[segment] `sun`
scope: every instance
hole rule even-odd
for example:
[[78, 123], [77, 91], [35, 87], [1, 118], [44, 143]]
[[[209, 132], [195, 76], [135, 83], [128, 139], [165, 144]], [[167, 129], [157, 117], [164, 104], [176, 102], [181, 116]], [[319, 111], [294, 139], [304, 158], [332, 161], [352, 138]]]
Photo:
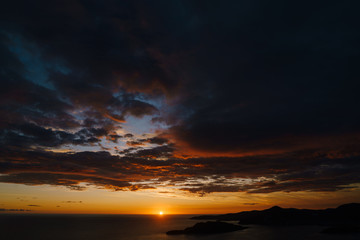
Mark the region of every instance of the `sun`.
[[161, 210], [159, 213], [159, 215], [163, 215], [164, 214]]

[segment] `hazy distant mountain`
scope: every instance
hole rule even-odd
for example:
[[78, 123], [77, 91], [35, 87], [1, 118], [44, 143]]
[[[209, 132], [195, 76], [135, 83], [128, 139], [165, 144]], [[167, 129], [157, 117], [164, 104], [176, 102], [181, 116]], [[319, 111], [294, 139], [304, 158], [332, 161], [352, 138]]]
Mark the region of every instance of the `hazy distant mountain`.
[[273, 225], [310, 225], [315, 224], [319, 225], [340, 224], [348, 224], [360, 223], [360, 203], [348, 203], [340, 206], [336, 208], [332, 208], [319, 210], [299, 209], [293, 208], [282, 208], [277, 206], [264, 210], [245, 211], [243, 212], [220, 215], [206, 215], [194, 217], [191, 219], [205, 219], [229, 221], [239, 221], [239, 224], [250, 224]]

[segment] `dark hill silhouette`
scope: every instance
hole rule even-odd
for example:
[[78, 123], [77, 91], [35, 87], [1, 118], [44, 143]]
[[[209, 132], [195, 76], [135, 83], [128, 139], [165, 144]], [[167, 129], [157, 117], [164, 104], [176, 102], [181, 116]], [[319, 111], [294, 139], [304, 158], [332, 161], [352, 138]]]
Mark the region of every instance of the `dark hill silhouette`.
[[283, 208], [276, 206], [268, 209], [262, 210], [246, 211], [237, 213], [233, 213], [221, 215], [207, 215], [194, 217], [191, 219], [201, 219], [231, 221], [239, 221], [239, 224], [249, 224], [272, 225], [323, 225], [346, 224], [360, 223], [360, 203], [348, 203], [340, 206], [336, 208], [332, 208], [319, 210], [299, 209], [293, 208]]
[[244, 227], [237, 225], [224, 222], [215, 222], [207, 221], [209, 222], [204, 222], [196, 223], [193, 227], [189, 227], [183, 230], [175, 230], [169, 231], [165, 234], [170, 235], [177, 235], [184, 234], [189, 235], [210, 234], [215, 234], [220, 233], [231, 232], [245, 229], [247, 227]]

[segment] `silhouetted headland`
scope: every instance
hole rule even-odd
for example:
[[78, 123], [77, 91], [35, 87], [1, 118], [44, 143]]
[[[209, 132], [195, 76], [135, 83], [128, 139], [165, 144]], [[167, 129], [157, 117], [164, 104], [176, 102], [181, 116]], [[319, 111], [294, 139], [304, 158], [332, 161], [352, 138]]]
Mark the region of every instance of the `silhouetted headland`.
[[165, 234], [172, 235], [178, 235], [183, 234], [190, 235], [211, 234], [223, 233], [227, 232], [231, 232], [245, 229], [246, 227], [241, 226], [224, 222], [217, 222], [207, 221], [209, 222], [204, 222], [196, 223], [193, 227], [189, 227], [183, 230], [175, 230], [169, 231]]
[[348, 203], [335, 208], [333, 208], [318, 210], [288, 208], [282, 208], [277, 206], [264, 210], [245, 211], [243, 212], [220, 215], [206, 215], [194, 217], [192, 219], [227, 221], [239, 221], [239, 224], [248, 224], [271, 225], [326, 225], [349, 224], [355, 224], [360, 223], [360, 203]]

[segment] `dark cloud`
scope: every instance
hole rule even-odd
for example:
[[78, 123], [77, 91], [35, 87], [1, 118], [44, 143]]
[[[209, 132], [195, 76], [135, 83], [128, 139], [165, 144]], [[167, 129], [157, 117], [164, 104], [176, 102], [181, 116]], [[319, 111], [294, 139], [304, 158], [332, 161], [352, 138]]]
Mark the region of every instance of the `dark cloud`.
[[145, 158], [151, 158], [155, 159], [160, 158], [167, 158], [172, 157], [174, 149], [173, 147], [168, 145], [164, 145], [164, 146], [157, 147], [146, 149], [139, 149], [126, 154], [127, 157]]
[[137, 141], [127, 141], [126, 144], [131, 147], [136, 147], [145, 145], [141, 142]]
[[[315, 142], [319, 144], [329, 137], [335, 142], [337, 138], [347, 136], [346, 142], [358, 137], [360, 114], [353, 109], [360, 103], [360, 98], [356, 91], [359, 87], [357, 66], [360, 53], [357, 43], [360, 39], [360, 35], [355, 22], [360, 21], [359, 16], [353, 9], [359, 7], [357, 3], [341, 3], [334, 1], [313, 4], [276, 1], [270, 3], [266, 1], [244, 2], [233, 1], [228, 4], [220, 4], [213, 0], [204, 4], [187, 2], [180, 5], [184, 16], [178, 20], [169, 16], [172, 12], [165, 12], [155, 19], [170, 18], [172, 24], [179, 27], [171, 29], [160, 25], [159, 29], [169, 43], [166, 47], [158, 44], [158, 51], [163, 53], [165, 48], [169, 53], [164, 53], [161, 58], [173, 72], [180, 72], [189, 80], [183, 83], [182, 102], [177, 105], [179, 113], [175, 116], [183, 121], [170, 131], [180, 143], [184, 142], [193, 149], [200, 151], [225, 153], [229, 152], [280, 151], [297, 148], [307, 148]], [[188, 20], [182, 24], [178, 23], [186, 16]], [[158, 22], [154, 20], [154, 25], [158, 26]]]
[[5, 129], [0, 132], [0, 141], [3, 146], [14, 147], [12, 146], [19, 147], [42, 146], [47, 147], [57, 147], [66, 144], [83, 145], [96, 143], [100, 141], [99, 137], [106, 135], [107, 131], [103, 129], [83, 129], [75, 133], [71, 133], [64, 131], [53, 130], [44, 128], [34, 124], [14, 125], [9, 126]]
[[[333, 1], [322, 2], [262, 1], [230, 1], [225, 4], [217, 1], [108, 1], [104, 3], [93, 1], [6, 1], [0, 10], [0, 164], [1, 182], [41, 185], [65, 186], [75, 190], [84, 190], [88, 184], [114, 190], [129, 190], [148, 189], [166, 185], [201, 195], [213, 192], [236, 192], [263, 193], [281, 191], [333, 191], [350, 188], [350, 184], [359, 183], [359, 154], [360, 112], [356, 110], [360, 104], [358, 67], [360, 51], [358, 45], [360, 41], [358, 3]], [[117, 131], [130, 116], [141, 118], [147, 116], [162, 129], [156, 137], [137, 139], [138, 133], [130, 133], [120, 136]], [[119, 156], [109, 154], [110, 147], [101, 142], [106, 139], [113, 146], [123, 136], [129, 148], [114, 147]], [[81, 147], [97, 145], [103, 152], [80, 152]], [[65, 146], [77, 150], [68, 154], [51, 152]]]
[[[360, 182], [358, 173], [360, 169], [358, 152], [349, 152], [345, 155], [340, 151], [327, 155], [320, 151], [296, 152], [286, 154], [245, 157], [232, 157], [194, 158], [182, 159], [170, 157], [174, 148], [168, 146], [162, 146], [151, 149], [136, 149], [131, 153], [127, 153], [123, 157], [113, 156], [106, 152], [55, 153], [34, 151], [13, 151], [5, 150], [1, 151], [0, 166], [1, 171], [0, 182], [17, 183], [32, 185], [40, 185], [44, 184], [68, 187], [75, 190], [84, 190], [89, 185], [95, 186], [112, 190], [134, 190], [173, 186], [181, 190], [202, 195], [213, 192], [244, 192], [255, 193], [307, 191], [334, 191], [356, 187], [348, 185]], [[161, 157], [169, 160], [160, 161]]]
[[115, 134], [111, 134], [107, 136], [107, 140], [108, 139], [113, 142], [116, 143], [118, 143], [118, 139], [122, 138], [124, 136], [122, 136]]
[[[146, 145], [146, 143], [150, 144], [159, 145], [169, 144], [169, 139], [161, 136], [160, 134], [159, 136], [157, 136], [149, 138], [140, 138], [132, 141], [128, 141], [125, 143], [129, 146], [135, 147], [140, 146]], [[123, 137], [129, 138], [133, 138], [134, 136], [131, 134], [127, 134]]]
[[155, 137], [144, 139], [139, 140], [142, 142], [146, 142], [152, 144], [163, 145], [169, 143], [169, 140], [166, 138], [158, 136]]
[[[19, 124], [27, 122], [30, 122], [49, 127], [68, 129], [78, 127], [80, 124], [68, 112], [74, 110], [72, 105], [61, 100], [59, 95], [57, 92], [38, 85], [24, 79], [22, 75], [26, 71], [22, 63], [2, 44], [0, 44], [0, 48], [3, 53], [0, 58], [1, 64], [1, 70], [0, 74], [1, 78], [0, 103], [0, 112], [3, 116], [0, 121], [0, 127], [3, 128], [10, 124]], [[0, 32], [1, 38], [5, 38]], [[12, 58], [14, 62], [10, 62]]]
[[37, 205], [31, 204], [32, 205], [28, 205], [26, 206], [33, 207], [41, 207], [41, 205]]
[[[54, 84], [81, 102], [88, 96], [104, 96], [103, 102], [98, 98], [100, 104], [111, 99], [111, 95], [106, 96], [107, 90], [102, 86], [110, 86], [117, 88], [124, 86], [135, 91], [147, 89], [155, 91], [173, 85], [170, 80], [165, 77], [156, 60], [149, 55], [145, 39], [146, 35], [146, 30], [142, 25], [142, 17], [137, 14], [139, 10], [134, 3], [126, 1], [121, 3], [114, 1], [103, 4], [92, 2], [83, 3], [79, 1], [68, 1], [50, 4], [45, 1], [38, 1], [30, 5], [25, 0], [20, 3], [7, 3], [2, 13], [2, 18], [11, 22], [5, 26], [5, 31], [17, 33], [27, 40], [31, 41], [40, 46], [46, 46], [46, 50], [42, 56], [47, 60], [59, 59], [70, 71], [56, 71], [53, 78], [61, 78], [62, 82], [57, 80]], [[154, 86], [155, 81], [159, 86]], [[76, 98], [71, 92], [76, 93]]]
[[[109, 134], [114, 135], [108, 139], [115, 142], [119, 138], [112, 132], [130, 115], [137, 117], [156, 114], [158, 109], [146, 101], [147, 97], [143, 94], [126, 92], [119, 82], [139, 77], [147, 81], [142, 75], [146, 73], [140, 69], [155, 69], [157, 64], [147, 59], [146, 53], [143, 57], [136, 55], [137, 49], [144, 48], [132, 41], [132, 33], [125, 31], [121, 33], [121, 22], [127, 24], [127, 17], [123, 18], [119, 14], [118, 19], [105, 11], [101, 11], [96, 14], [99, 26], [95, 28], [88, 14], [101, 8], [93, 6], [84, 6], [80, 3], [65, 2], [59, 7], [39, 1], [31, 5], [32, 10], [28, 11], [28, 3], [24, 1], [16, 4], [7, 3], [2, 12], [0, 39], [1, 63], [1, 81], [0, 113], [5, 116], [0, 122], [0, 128], [4, 128], [2, 134], [6, 138], [21, 138], [25, 135], [15, 136], [21, 129], [9, 129], [9, 125], [21, 125], [36, 126], [44, 132], [52, 128], [63, 130], [63, 134], [70, 135], [81, 128], [85, 131], [92, 133], [96, 138]], [[53, 146], [58, 145], [56, 137], [46, 136], [46, 146]], [[36, 135], [33, 140], [38, 146], [44, 143], [38, 139]], [[90, 142], [100, 141], [91, 137]], [[147, 74], [150, 81], [154, 76]], [[44, 17], [49, 17], [48, 21], [43, 21]], [[79, 31], [79, 27], [84, 27], [84, 31]], [[75, 15], [80, 12], [84, 14]]]
[[26, 209], [10, 209], [0, 208], [0, 212], [27, 212], [32, 210]]

